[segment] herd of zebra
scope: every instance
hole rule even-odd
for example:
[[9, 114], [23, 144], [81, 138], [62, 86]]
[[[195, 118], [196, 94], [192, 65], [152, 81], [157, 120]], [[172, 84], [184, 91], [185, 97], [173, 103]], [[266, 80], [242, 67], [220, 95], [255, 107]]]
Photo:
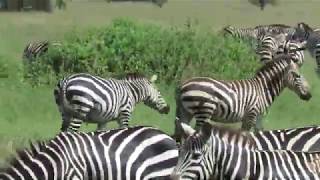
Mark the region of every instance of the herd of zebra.
[[[156, 75], [148, 78], [141, 74], [131, 73], [118, 78], [104, 78], [84, 73], [74, 74], [60, 80], [53, 91], [55, 101], [62, 118], [61, 132], [49, 140], [30, 144], [30, 149], [19, 150], [5, 168], [0, 169], [0, 180], [53, 180], [130, 179], [142, 180], [155, 179], [170, 179], [174, 180], [187, 179], [203, 180], [216, 179], [320, 179], [320, 126], [315, 126], [267, 131], [263, 130], [262, 119], [275, 99], [286, 87], [298, 95], [300, 99], [307, 101], [312, 98], [309, 85], [299, 70], [304, 63], [304, 50], [308, 50], [316, 60], [317, 65], [316, 72], [320, 74], [320, 32], [305, 23], [299, 23], [295, 26], [277, 24], [257, 26], [253, 28], [239, 28], [228, 26], [223, 28], [223, 33], [239, 39], [254, 39], [258, 44], [254, 47], [262, 62], [262, 66], [252, 78], [230, 81], [213, 79], [208, 77], [196, 77], [188, 80], [178, 87], [176, 93], [176, 119], [172, 123], [175, 128], [175, 133], [171, 136], [154, 127], [140, 126], [128, 127], [135, 105], [141, 102], [162, 114], [168, 114], [171, 109], [155, 85]], [[51, 43], [45, 42], [30, 43], [24, 50], [23, 58], [28, 61], [47, 52]], [[97, 123], [97, 131], [87, 133], [78, 131], [83, 122]], [[241, 131], [213, 125], [212, 122], [233, 123], [242, 122]], [[106, 131], [106, 124], [112, 120], [117, 120], [120, 128]], [[194, 117], [197, 122], [194, 130], [189, 124]], [[255, 132], [247, 132], [253, 128]]]

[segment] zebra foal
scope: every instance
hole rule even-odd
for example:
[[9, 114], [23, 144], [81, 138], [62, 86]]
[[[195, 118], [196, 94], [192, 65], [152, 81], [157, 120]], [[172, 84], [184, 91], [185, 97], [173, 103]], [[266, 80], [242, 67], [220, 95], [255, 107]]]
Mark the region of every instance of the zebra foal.
[[61, 129], [63, 131], [71, 130], [76, 131], [79, 129], [83, 121], [90, 123], [98, 123], [97, 129], [100, 130], [105, 128], [108, 121], [115, 119], [117, 119], [120, 127], [127, 127], [133, 110], [137, 103], [141, 102], [163, 114], [168, 114], [170, 108], [153, 83], [156, 79], [155, 75], [149, 81], [145, 76], [138, 74], [127, 74], [125, 77], [118, 79], [111, 78], [105, 79], [92, 75], [91, 74], [78, 74], [72, 75], [60, 81], [54, 91], [54, 95], [56, 103], [62, 116], [63, 123]]
[[187, 180], [231, 179], [289, 179], [319, 179], [320, 169], [319, 165], [320, 159], [320, 153], [294, 152], [296, 151], [282, 150], [277, 151], [259, 150], [253, 149], [249, 147], [244, 147], [241, 143], [245, 142], [242, 138], [238, 139], [241, 141], [231, 141], [221, 137], [221, 129], [210, 124], [206, 123], [198, 133], [186, 124], [182, 123], [181, 126], [187, 138], [183, 145], [179, 148], [179, 154], [178, 163], [171, 176], [172, 180]]
[[[308, 83], [305, 79], [299, 72], [298, 66], [294, 63], [289, 55], [281, 55], [276, 59], [263, 65], [257, 72], [255, 76], [249, 79], [229, 81], [221, 80], [205, 77], [199, 77], [190, 79], [177, 88], [176, 99], [176, 120], [180, 120], [189, 124], [193, 117], [196, 119], [196, 129], [200, 128], [205, 120], [210, 120], [225, 123], [229, 123], [242, 122], [242, 130], [250, 130], [254, 125], [256, 130], [261, 128], [261, 122], [257, 121], [266, 111], [271, 105], [277, 96], [287, 87], [298, 95], [303, 100], [309, 100], [311, 95]], [[174, 136], [178, 142], [181, 140], [181, 129], [176, 124]]]
[[8, 166], [4, 169], [0, 170], [0, 179], [3, 180], [120, 180], [124, 179], [129, 180], [143, 180], [168, 179], [173, 169], [177, 162], [178, 150], [174, 140], [160, 130], [150, 127], [137, 126], [136, 127], [106, 131], [93, 132], [89, 133], [73, 132], [62, 132], [48, 142], [32, 145], [31, 150], [23, 150], [18, 153], [18, 157], [14, 158]]

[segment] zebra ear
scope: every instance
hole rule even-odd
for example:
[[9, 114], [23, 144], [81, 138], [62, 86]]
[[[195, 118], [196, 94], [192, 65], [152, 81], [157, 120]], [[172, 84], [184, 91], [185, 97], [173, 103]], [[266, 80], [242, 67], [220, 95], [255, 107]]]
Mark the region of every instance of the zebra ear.
[[157, 79], [157, 75], [153, 75], [150, 79], [150, 80], [153, 84]]
[[192, 127], [185, 123], [181, 122], [180, 124], [182, 129], [184, 133], [187, 137], [192, 135], [196, 132]]

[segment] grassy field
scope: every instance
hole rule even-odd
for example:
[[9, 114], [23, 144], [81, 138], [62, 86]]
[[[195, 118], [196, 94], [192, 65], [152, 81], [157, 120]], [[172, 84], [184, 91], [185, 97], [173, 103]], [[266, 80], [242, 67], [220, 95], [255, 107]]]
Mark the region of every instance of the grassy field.
[[[0, 61], [4, 61], [8, 67], [9, 77], [0, 80], [0, 163], [12, 152], [15, 147], [24, 145], [27, 139], [40, 139], [52, 137], [59, 131], [61, 122], [52, 94], [52, 87], [46, 87], [32, 88], [21, 80], [22, 69], [21, 58], [23, 49], [28, 41], [47, 39], [51, 40], [62, 39], [64, 34], [72, 29], [83, 30], [92, 27], [104, 26], [116, 17], [125, 16], [131, 17], [141, 21], [162, 24], [166, 26], [182, 26], [189, 17], [200, 26], [203, 31], [216, 31], [228, 24], [239, 26], [251, 26], [261, 24], [278, 23], [293, 24], [303, 21], [319, 27], [318, 15], [320, 14], [318, 8], [320, 1], [305, 0], [301, 1], [282, 0], [279, 6], [272, 8], [268, 6], [264, 12], [243, 0], [237, 3], [231, 1], [213, 0], [200, 0], [196, 1], [186, 0], [170, 0], [162, 9], [147, 3], [120, 3], [108, 4], [104, 2], [71, 2], [66, 11], [57, 11], [51, 14], [31, 12], [27, 13], [0, 13]], [[313, 98], [308, 102], [300, 101], [296, 95], [287, 90], [275, 102], [265, 120], [266, 129], [287, 128], [315, 124], [319, 124], [318, 114], [320, 101], [320, 81], [314, 72], [315, 61], [308, 56], [307, 61], [302, 70], [312, 87]], [[169, 115], [162, 115], [141, 105], [137, 107], [131, 124], [153, 125], [171, 133], [173, 128], [173, 122], [175, 110], [173, 87], [167, 87], [158, 85], [173, 109]], [[88, 125], [83, 125], [83, 131], [93, 130], [96, 126]], [[108, 127], [115, 127], [116, 123], [111, 123]]]

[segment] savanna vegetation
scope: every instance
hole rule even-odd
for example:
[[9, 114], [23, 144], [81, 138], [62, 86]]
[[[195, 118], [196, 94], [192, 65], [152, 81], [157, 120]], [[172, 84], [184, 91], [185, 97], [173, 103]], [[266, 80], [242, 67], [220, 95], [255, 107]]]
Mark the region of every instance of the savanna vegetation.
[[[250, 77], [259, 65], [250, 48], [246, 43], [224, 38], [217, 31], [229, 23], [236, 26], [254, 26], [260, 24], [283, 23], [291, 25], [301, 21], [319, 27], [317, 19], [319, 12], [315, 7], [319, 4], [310, 0], [288, 3], [291, 0], [283, 0], [273, 7], [269, 6], [263, 11], [244, 0], [237, 3], [226, 1], [187, 1], [171, 0], [161, 8], [145, 3], [116, 3], [75, 1], [68, 2], [66, 10], [57, 10], [51, 14], [34, 12], [12, 13], [0, 13], [0, 20], [0, 127], [0, 165], [14, 149], [25, 145], [28, 139], [44, 139], [52, 137], [59, 132], [61, 122], [59, 114], [53, 98], [53, 88], [57, 79], [74, 72], [87, 72], [105, 77], [116, 75], [119, 72], [139, 71], [147, 75], [158, 74], [159, 78], [158, 87], [171, 106], [172, 110], [168, 115], [161, 115], [143, 105], [139, 105], [134, 113], [131, 124], [153, 125], [171, 133], [173, 129], [173, 123], [175, 111], [174, 92], [176, 83], [192, 76], [205, 75], [221, 78], [232, 79]], [[315, 62], [308, 56], [302, 71], [312, 86], [313, 98], [308, 102], [301, 101], [294, 93], [287, 91], [277, 99], [264, 120], [267, 129], [287, 128], [315, 124], [319, 124], [318, 116], [320, 88], [319, 79], [314, 72]], [[25, 45], [31, 40], [61, 40], [62, 46], [52, 48], [46, 56], [34, 60], [26, 66], [22, 63], [22, 53]], [[87, 131], [96, 129], [94, 125], [84, 125], [81, 130]], [[108, 128], [116, 127], [116, 123], [109, 123]]]

